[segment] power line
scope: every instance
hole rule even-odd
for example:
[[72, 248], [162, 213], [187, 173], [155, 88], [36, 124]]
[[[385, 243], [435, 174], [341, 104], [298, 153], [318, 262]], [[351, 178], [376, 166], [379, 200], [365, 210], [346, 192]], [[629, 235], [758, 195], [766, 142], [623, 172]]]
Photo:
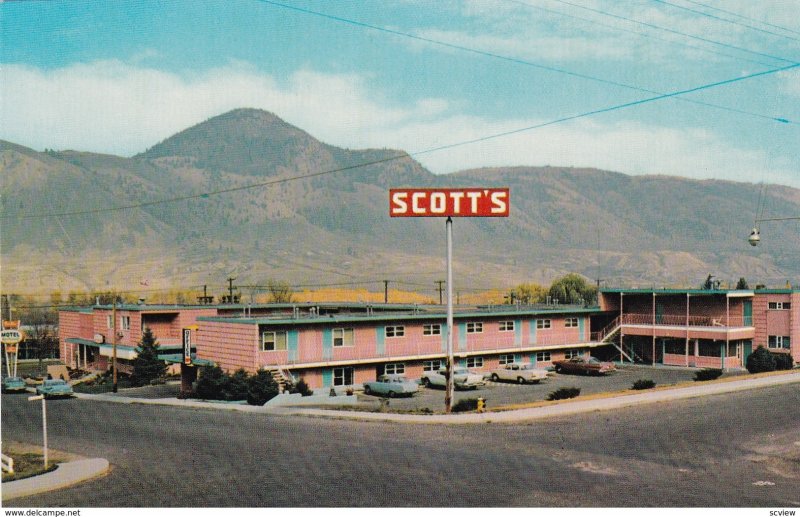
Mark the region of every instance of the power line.
[[[306, 174], [213, 191], [122, 206], [57, 213], [35, 214], [16, 216], [1, 216], [0, 219], [36, 219], [118, 211], [194, 199], [207, 198], [211, 196], [259, 188], [301, 179], [311, 178], [382, 163], [424, 155], [513, 135], [595, 115], [606, 113], [641, 105], [656, 101], [680, 96], [759, 77], [770, 75], [800, 67], [800, 62], [790, 65], [706, 84], [699, 86], [614, 105], [556, 119], [533, 125], [440, 146], [412, 153], [405, 153], [377, 160]], [[784, 119], [774, 119], [783, 123], [791, 123], [791, 121]], [[353, 276], [346, 273], [336, 272], [345, 276]]]
[[715, 45], [769, 58], [789, 63], [796, 63], [796, 61], [756, 51], [730, 44], [686, 33], [646, 22], [630, 18], [570, 2], [566, 0], [552, 0], [552, 1], [578, 8], [606, 16], [645, 26], [651, 28], [668, 32]]
[[689, 3], [710, 9], [716, 11], [728, 14], [738, 18], [763, 24], [764, 25], [800, 35], [800, 31], [796, 31], [779, 25], [774, 24], [761, 20], [754, 19], [754, 18], [745, 16], [738, 13], [713, 6], [692, 0], [683, 0]]
[[724, 18], [708, 13], [669, 2], [665, 0], [651, 0], [651, 1], [689, 12], [701, 15], [708, 18], [739, 26], [747, 28], [771, 35], [787, 39], [793, 41], [800, 41], [798, 39], [771, 31], [738, 22]]
[[680, 45], [694, 50], [722, 56], [741, 61], [758, 64], [765, 66], [773, 66], [766, 62], [737, 56], [716, 50], [697, 45], [693, 45], [685, 42], [672, 39], [663, 38], [650, 34], [614, 25], [606, 24], [592, 19], [581, 17], [576, 15], [531, 4], [521, 0], [501, 0], [503, 1], [523, 6], [527, 8], [555, 14], [560, 16], [583, 21], [593, 25], [607, 28], [616, 31], [629, 33], [642, 37], [668, 43], [674, 45]]
[[[271, 0], [256, 0], [263, 3], [339, 22], [424, 42], [474, 54], [528, 66], [552, 72], [619, 87], [651, 94], [662, 94], [662, 92], [603, 78], [552, 66], [456, 44], [397, 30], [379, 26], [326, 13], [275, 2]], [[680, 101], [706, 106], [773, 121], [785, 123], [786, 119], [780, 119], [775, 117], [699, 100], [680, 98]], [[764, 66], [772, 66], [772, 65], [758, 61], [753, 61]], [[516, 2], [534, 8], [538, 7], [518, 1]]]

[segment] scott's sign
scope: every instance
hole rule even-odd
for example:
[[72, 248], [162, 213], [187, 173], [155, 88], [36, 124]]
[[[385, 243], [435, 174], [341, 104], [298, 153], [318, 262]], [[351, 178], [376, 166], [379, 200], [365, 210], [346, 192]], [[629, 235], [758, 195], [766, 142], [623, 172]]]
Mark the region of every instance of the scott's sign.
[[509, 188], [462, 188], [442, 189], [420, 188], [399, 188], [389, 190], [390, 208], [389, 212], [391, 217], [508, 217], [510, 208], [510, 195]]

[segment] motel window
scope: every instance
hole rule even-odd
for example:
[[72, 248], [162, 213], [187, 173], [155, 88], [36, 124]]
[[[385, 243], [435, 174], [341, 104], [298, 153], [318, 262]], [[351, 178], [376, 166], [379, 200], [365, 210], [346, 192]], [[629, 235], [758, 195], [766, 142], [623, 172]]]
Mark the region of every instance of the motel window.
[[566, 359], [570, 359], [575, 357], [579, 357], [583, 355], [583, 351], [579, 349], [570, 349], [565, 352], [565, 357]]
[[789, 349], [791, 348], [790, 343], [790, 336], [774, 336], [770, 335], [772, 336], [768, 336], [768, 348], [780, 348]]
[[514, 321], [500, 321], [499, 324], [499, 330], [502, 331], [514, 331], [515, 328]]
[[466, 364], [467, 368], [478, 368], [483, 367], [484, 363], [482, 357], [468, 357], [466, 360]]
[[551, 353], [549, 352], [537, 352], [536, 355], [536, 361], [539, 362], [547, 362], [551, 361]]
[[384, 374], [405, 374], [405, 367], [404, 363], [387, 363], [384, 368]]
[[386, 326], [385, 329], [385, 335], [387, 338], [396, 337], [404, 337], [405, 326]]
[[424, 324], [423, 327], [423, 335], [427, 336], [434, 335], [441, 335], [441, 324]]
[[354, 346], [354, 330], [351, 328], [335, 328], [332, 330], [333, 338], [333, 347]]
[[466, 325], [466, 332], [469, 333], [482, 333], [482, 322], [468, 322]]
[[514, 363], [514, 355], [512, 354], [501, 354], [499, 357], [499, 364], [502, 365], [510, 364]]
[[536, 328], [539, 329], [547, 329], [551, 328], [551, 320], [549, 319], [537, 319], [536, 322]]
[[130, 316], [121, 316], [120, 319], [120, 326], [122, 330], [130, 330]]
[[721, 347], [719, 342], [705, 341], [700, 341], [698, 348], [699, 356], [708, 357], [721, 357]]
[[565, 327], [568, 328], [574, 328], [578, 327], [578, 318], [576, 317], [569, 317], [565, 319]]
[[444, 364], [442, 360], [429, 360], [423, 362], [423, 372], [437, 371], [444, 367]]
[[270, 331], [262, 332], [262, 345], [261, 350], [264, 351], [287, 350], [287, 333], [284, 331], [280, 332]]
[[[664, 340], [663, 343], [663, 349], [664, 353], [670, 354], [674, 354], [685, 355], [687, 351], [686, 346], [685, 340]], [[693, 355], [693, 345], [690, 345], [690, 351]]]
[[109, 329], [113, 329], [113, 316], [110, 314], [106, 316], [107, 328]]
[[353, 384], [353, 373], [354, 369], [351, 367], [345, 367], [341, 368], [333, 368], [333, 386], [345, 386]]
[[769, 302], [768, 307], [769, 309], [776, 310], [788, 310], [792, 307], [790, 302]]

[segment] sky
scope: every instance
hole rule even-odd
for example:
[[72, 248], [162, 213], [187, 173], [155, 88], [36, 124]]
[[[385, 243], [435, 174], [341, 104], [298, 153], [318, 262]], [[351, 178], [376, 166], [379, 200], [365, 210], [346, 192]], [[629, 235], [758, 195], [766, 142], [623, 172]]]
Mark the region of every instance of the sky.
[[71, 1], [0, 2], [0, 138], [35, 149], [69, 149], [131, 156], [188, 127], [235, 108], [267, 109], [326, 143], [348, 148], [397, 148], [410, 153], [435, 174], [476, 167], [517, 165], [594, 167], [631, 174], [659, 174], [800, 186], [800, 0], [477, 0], [449, 1], [195, 0]]

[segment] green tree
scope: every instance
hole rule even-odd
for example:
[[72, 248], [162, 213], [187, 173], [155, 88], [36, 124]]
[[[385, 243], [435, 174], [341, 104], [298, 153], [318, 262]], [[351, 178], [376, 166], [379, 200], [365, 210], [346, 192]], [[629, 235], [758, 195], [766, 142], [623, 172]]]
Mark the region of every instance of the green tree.
[[222, 390], [222, 399], [232, 401], [245, 400], [248, 394], [249, 380], [250, 375], [242, 368], [236, 370], [231, 376], [225, 375], [223, 377]]
[[253, 405], [263, 405], [269, 400], [278, 395], [279, 389], [277, 384], [271, 374], [265, 370], [261, 369], [254, 376], [250, 377], [248, 385], [247, 400], [248, 404]]
[[554, 281], [548, 290], [548, 294], [552, 300], [557, 300], [563, 304], [579, 304], [588, 305], [595, 304], [597, 300], [597, 287], [591, 284], [581, 275], [574, 273], [570, 273]]
[[198, 398], [210, 400], [217, 400], [221, 398], [223, 388], [227, 377], [223, 371], [219, 366], [209, 366], [207, 367], [202, 367], [200, 373], [197, 383], [196, 394]]
[[737, 291], [738, 290], [748, 290], [750, 289], [747, 281], [744, 277], [740, 277], [736, 286]]
[[523, 304], [530, 304], [539, 303], [545, 301], [548, 289], [541, 285], [534, 283], [524, 283], [517, 286], [512, 290], [515, 294], [516, 300]]
[[291, 287], [288, 283], [276, 281], [277, 280], [270, 279], [267, 283], [267, 287], [270, 293], [269, 303], [291, 303], [292, 301], [293, 295]]
[[138, 353], [137, 357], [133, 361], [133, 371], [131, 377], [131, 381], [134, 386], [141, 386], [146, 384], [165, 375], [168, 366], [163, 361], [158, 358], [159, 344], [149, 328], [145, 328], [142, 338], [137, 347]]

